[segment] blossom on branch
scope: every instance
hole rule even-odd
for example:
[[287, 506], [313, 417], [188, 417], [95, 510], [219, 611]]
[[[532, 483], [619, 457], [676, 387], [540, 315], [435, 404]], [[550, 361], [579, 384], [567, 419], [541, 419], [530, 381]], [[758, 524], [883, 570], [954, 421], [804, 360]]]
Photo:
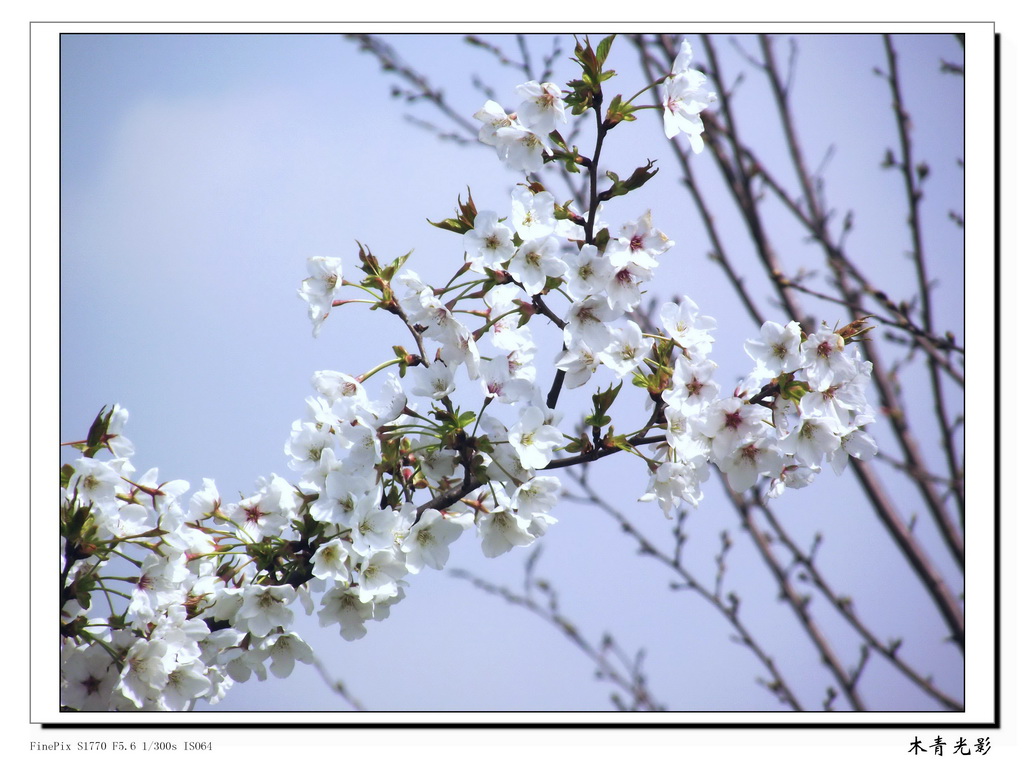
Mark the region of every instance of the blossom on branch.
[[692, 48], [688, 42], [683, 40], [665, 83], [665, 94], [663, 99], [664, 115], [664, 129], [666, 137], [671, 139], [681, 132], [686, 135], [693, 152], [699, 153], [703, 150], [704, 144], [701, 134], [705, 128], [699, 114], [717, 99], [716, 93], [708, 89], [706, 74], [690, 67], [693, 56]]

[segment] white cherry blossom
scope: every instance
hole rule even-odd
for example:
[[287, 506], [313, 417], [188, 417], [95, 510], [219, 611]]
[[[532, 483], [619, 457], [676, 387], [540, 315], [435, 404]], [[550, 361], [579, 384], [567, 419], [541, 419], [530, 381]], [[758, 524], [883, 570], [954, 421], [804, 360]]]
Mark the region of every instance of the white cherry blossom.
[[307, 259], [308, 278], [304, 279], [298, 294], [308, 305], [309, 317], [313, 324], [313, 335], [318, 336], [322, 325], [330, 313], [336, 296], [342, 286], [342, 259], [332, 257], [314, 256]]
[[561, 277], [566, 271], [567, 265], [559, 256], [559, 244], [556, 238], [547, 236], [526, 241], [517, 250], [508, 265], [508, 272], [522, 284], [526, 292], [531, 295], [542, 293], [548, 278]]
[[529, 240], [548, 236], [554, 233], [557, 221], [554, 215], [554, 197], [550, 192], [542, 191], [535, 193], [525, 186], [517, 186], [512, 192], [511, 215], [511, 220], [517, 234], [524, 240]]
[[492, 100], [487, 100], [484, 106], [473, 115], [474, 119], [481, 121], [483, 124], [479, 130], [478, 138], [482, 143], [492, 146], [497, 146], [497, 138], [496, 134], [499, 129], [511, 126], [514, 121], [504, 110], [500, 105]]
[[659, 318], [666, 333], [685, 350], [690, 360], [703, 358], [710, 354], [713, 338], [709, 332], [716, 328], [717, 324], [712, 317], [699, 314], [699, 309], [696, 303], [685, 295], [679, 302], [668, 302], [663, 304], [659, 312]]
[[546, 134], [556, 130], [557, 124], [566, 124], [567, 120], [561, 89], [555, 84], [550, 82], [540, 83], [532, 80], [516, 87], [516, 93], [524, 100], [517, 109], [516, 113], [519, 120], [527, 127], [539, 133]]
[[800, 325], [795, 321], [791, 321], [784, 326], [772, 321], [766, 321], [761, 327], [761, 340], [748, 340], [744, 345], [744, 349], [756, 364], [755, 374], [767, 379], [780, 376], [781, 374], [795, 371], [803, 365], [803, 356], [800, 348], [802, 339]]
[[410, 573], [417, 573], [425, 566], [438, 570], [443, 569], [449, 557], [449, 546], [464, 532], [464, 526], [434, 509], [429, 509], [424, 512], [419, 521], [412, 526], [402, 541], [401, 549], [406, 555], [406, 565]]
[[515, 251], [515, 247], [512, 241], [512, 229], [499, 221], [498, 214], [492, 211], [480, 211], [475, 217], [473, 229], [464, 234], [463, 243], [470, 264], [480, 272], [482, 268], [497, 269], [511, 258]]
[[543, 469], [551, 460], [555, 450], [564, 440], [560, 430], [545, 423], [545, 414], [539, 407], [530, 406], [522, 414], [518, 422], [508, 433], [508, 441], [518, 455], [521, 465], [527, 469]]
[[828, 388], [834, 383], [840, 383], [848, 381], [858, 373], [853, 359], [844, 354], [845, 341], [837, 334], [826, 331], [821, 333], [809, 335], [801, 345], [808, 384], [814, 390], [820, 391]]
[[692, 60], [692, 49], [689, 43], [684, 40], [675, 59], [670, 73], [665, 83], [665, 93], [663, 101], [664, 113], [664, 129], [667, 138], [671, 139], [681, 132], [685, 134], [693, 152], [700, 153], [703, 149], [704, 143], [701, 137], [704, 127], [699, 114], [717, 99], [717, 95], [708, 89], [704, 73], [690, 67]]

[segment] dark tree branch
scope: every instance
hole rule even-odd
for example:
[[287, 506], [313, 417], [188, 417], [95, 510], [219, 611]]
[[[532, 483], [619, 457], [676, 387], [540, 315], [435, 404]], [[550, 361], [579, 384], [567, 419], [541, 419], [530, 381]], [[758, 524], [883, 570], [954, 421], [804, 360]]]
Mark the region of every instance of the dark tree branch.
[[[832, 606], [865, 641], [864, 649], [869, 648], [884, 657], [904, 676], [915, 683], [921, 690], [950, 710], [963, 711], [963, 704], [944, 693], [935, 685], [931, 677], [922, 675], [912, 668], [907, 662], [897, 655], [898, 644], [883, 644], [855, 613], [852, 600], [836, 593], [831, 587], [818, 568], [814, 556], [814, 551], [809, 553], [798, 547], [763, 500], [756, 503], [779, 541], [790, 551], [795, 563], [806, 573], [811, 582]], [[868, 657], [865, 653], [862, 657], [861, 670]], [[821, 541], [820, 534], [815, 541], [815, 550]], [[859, 674], [852, 679], [859, 678]]]
[[856, 681], [846, 670], [809, 609], [809, 596], [803, 596], [796, 589], [772, 550], [767, 534], [758, 525], [751, 514], [751, 502], [729, 489], [723, 477], [723, 486], [731, 498], [744, 528], [748, 531], [762, 558], [781, 590], [781, 596], [794, 612], [800, 624], [820, 655], [820, 660], [835, 678], [853, 710], [862, 711], [867, 709], [856, 687]]
[[[891, 91], [899, 136], [901, 161], [898, 165], [902, 173], [909, 212], [907, 221], [912, 241], [912, 256], [916, 269], [923, 327], [928, 334], [933, 334], [931, 284], [928, 275], [923, 242], [923, 229], [920, 216], [920, 207], [923, 196], [922, 184], [926, 173], [926, 166], [915, 164], [910, 133], [910, 117], [905, 107], [899, 80], [896, 52], [890, 35], [886, 34], [884, 40], [889, 72], [887, 78]], [[960, 464], [945, 404], [942, 382], [935, 361], [929, 357], [928, 364], [936, 418], [941, 434], [949, 472], [954, 482], [953, 490], [960, 512], [960, 525], [964, 524], [965, 502], [962, 476], [959, 470]]]
[[[854, 307], [859, 305], [859, 293], [848, 285], [843, 264], [833, 258], [835, 251], [827, 231], [827, 217], [819, 202], [815, 186], [807, 170], [788, 104], [788, 95], [784, 92], [773, 56], [770, 37], [762, 36], [761, 43], [765, 61], [764, 70], [775, 98], [792, 164], [799, 180], [813, 233], [826, 248], [829, 265], [848, 305]], [[908, 423], [905, 411], [899, 408], [890, 378], [882, 365], [880, 353], [872, 340], [867, 339], [863, 341], [867, 359], [874, 363], [875, 375], [872, 380], [879, 392], [885, 414], [910, 464], [923, 468], [927, 467]], [[949, 519], [945, 504], [932, 484], [920, 479], [930, 474], [924, 472], [913, 477], [946, 544], [962, 568], [964, 561], [962, 537]], [[932, 361], [930, 368], [934, 381], [938, 370]], [[930, 319], [925, 324], [925, 332], [932, 335]], [[958, 473], [954, 468], [953, 477]], [[776, 271], [772, 275], [782, 275]]]

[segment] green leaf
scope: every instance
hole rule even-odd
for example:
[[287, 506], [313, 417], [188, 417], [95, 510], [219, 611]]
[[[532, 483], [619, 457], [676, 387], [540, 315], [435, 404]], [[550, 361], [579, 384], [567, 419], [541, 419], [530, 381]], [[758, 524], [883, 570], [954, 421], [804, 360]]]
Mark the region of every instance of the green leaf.
[[564, 220], [570, 218], [570, 214], [569, 209], [572, 203], [571, 199], [564, 204], [559, 204], [555, 203], [554, 208], [554, 216], [556, 220]]
[[109, 421], [113, 410], [103, 406], [90, 427], [86, 440], [87, 448], [95, 450], [100, 447], [109, 427]]
[[621, 93], [613, 98], [606, 112], [605, 118], [605, 122], [609, 128], [614, 126], [623, 121], [634, 121], [636, 118], [634, 114], [636, 107], [629, 103], [623, 103]]
[[398, 257], [395, 260], [382, 270], [381, 274], [384, 280], [390, 282], [394, 277], [397, 272], [404, 264], [412, 253], [412, 251], [410, 251], [405, 254]]
[[619, 384], [606, 390], [598, 392], [592, 396], [596, 414], [602, 415], [606, 413], [614, 402], [622, 388], [622, 381]]
[[596, 58], [599, 66], [603, 66], [603, 65], [607, 58], [616, 35], [612, 34], [599, 42], [596, 52]]
[[605, 441], [606, 445], [617, 448], [621, 450], [627, 450], [632, 448], [632, 445], [624, 435], [614, 435], [606, 438]]
[[654, 166], [654, 161], [648, 160], [647, 164], [638, 168], [625, 180], [621, 180], [618, 175], [610, 171], [605, 172], [607, 176], [612, 182], [612, 186], [600, 193], [599, 198], [603, 200], [608, 200], [614, 197], [625, 195], [632, 191], [641, 187], [659, 171]]
[[567, 105], [571, 107], [571, 111], [573, 115], [580, 115], [592, 106], [594, 91], [592, 84], [582, 80], [573, 80], [567, 84], [570, 89], [570, 93], [566, 96], [564, 100]]
[[634, 372], [632, 382], [635, 386], [647, 389], [651, 387], [651, 381], [647, 376], [640, 372]]
[[576, 61], [581, 65], [585, 77], [590, 74], [595, 74], [599, 72], [600, 67], [590, 43], [589, 37], [584, 37], [585, 47], [577, 40], [577, 44], [574, 52]]
[[477, 209], [473, 200], [470, 189], [467, 186], [467, 202], [463, 203], [460, 195], [457, 204], [456, 217], [443, 219], [439, 222], [434, 222], [428, 219], [426, 220], [434, 226], [458, 234], [463, 234], [473, 229], [477, 212]]
[[428, 223], [441, 229], [457, 233], [458, 234], [464, 234], [467, 230], [461, 222], [453, 218], [448, 218], [438, 222], [434, 222], [428, 219], [427, 218]]
[[571, 173], [579, 173], [580, 170], [576, 162], [577, 153], [574, 148], [574, 152], [556, 149], [550, 154], [554, 161], [563, 163], [567, 171]]
[[807, 382], [795, 379], [792, 373], [783, 373], [777, 380], [780, 396], [785, 399], [793, 402], [799, 404], [804, 395], [811, 391]]
[[92, 596], [91, 591], [96, 586], [93, 582], [87, 587], [83, 584], [76, 592], [78, 602], [83, 609], [87, 610], [91, 608], [91, 602]]

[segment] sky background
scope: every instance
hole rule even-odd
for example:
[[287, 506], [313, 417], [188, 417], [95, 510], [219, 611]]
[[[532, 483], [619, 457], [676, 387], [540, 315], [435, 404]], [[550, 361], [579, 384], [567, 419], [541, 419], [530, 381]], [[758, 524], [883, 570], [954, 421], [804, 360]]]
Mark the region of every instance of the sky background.
[[[308, 255], [341, 256], [354, 271], [357, 239], [385, 259], [414, 250], [408, 266], [427, 278], [447, 277], [462, 259], [459, 239], [426, 223], [449, 215], [468, 185], [479, 208], [505, 212], [516, 175], [503, 169], [490, 147], [443, 143], [403, 118], [408, 113], [438, 121], [429, 110], [393, 99], [374, 59], [337, 35], [63, 35], [61, 47], [61, 440], [81, 439], [100, 407], [117, 401], [127, 408], [138, 472], [158, 466], [161, 480], [214, 478], [224, 498], [250, 493], [256, 477], [274, 472], [292, 478], [282, 449], [293, 421], [304, 416], [312, 371], [331, 368], [357, 375], [409, 340], [395, 319], [358, 306], [335, 309], [316, 340], [297, 294]], [[298, 626], [328, 668], [371, 710], [597, 710], [609, 708], [609, 691], [582, 654], [542, 621], [442, 572], [411, 574], [406, 599], [356, 643], [311, 619]], [[561, 609], [595, 642], [608, 630], [626, 650], [645, 649], [651, 692], [673, 710], [771, 710], [779, 705], [755, 680], [764, 674], [748, 651], [728, 641], [728, 626], [695, 596], [669, 591], [670, 574], [636, 550], [607, 517], [592, 507], [564, 504], [545, 538], [537, 570], [559, 590]], [[877, 168], [896, 138], [886, 85], [871, 69], [885, 62], [879, 38], [850, 35], [800, 38], [793, 106], [812, 167], [836, 147], [827, 166], [828, 200], [839, 212], [857, 211], [849, 251], [894, 296], [910, 296], [913, 287], [899, 176]], [[906, 653], [955, 696], [963, 696], [962, 658], [941, 641], [941, 628], [851, 482], [826, 470], [810, 488], [786, 494], [776, 509], [807, 542], [823, 528], [822, 566], [883, 638], [903, 637]], [[656, 225], [676, 241], [649, 290], [663, 299], [686, 293], [719, 322], [714, 353], [723, 390], [750, 370], [741, 342], [756, 334], [715, 264], [696, 213], [680, 186], [655, 110], [609, 136], [604, 163], [624, 176], [651, 157], [665, 168], [645, 189], [607, 205], [603, 215], [615, 228], [652, 208]], [[938, 73], [938, 60], [962, 61], [959, 45], [948, 35], [897, 38], [918, 156], [930, 162], [925, 231], [942, 327], [964, 339], [963, 235], [948, 219], [948, 210], [963, 211], [963, 80]], [[692, 521], [687, 561], [700, 575], [713, 578], [718, 536], [727, 528], [736, 542], [726, 583], [740, 594], [754, 632], [768, 646], [808, 708], [818, 707], [829, 680], [744, 537], [715, 477]], [[388, 37], [405, 60], [425, 73], [468, 118], [487, 98], [471, 84], [478, 73], [511, 109], [520, 77], [453, 35]], [[719, 49], [733, 88], [748, 140], [781, 166], [785, 156], [764, 83], [741, 55], [757, 51], [752, 40], [721, 38]], [[290, 679], [236, 685], [218, 710], [330, 710], [346, 707], [311, 668], [299, 666]], [[638, 464], [617, 456], [593, 468], [597, 484], [649, 536], [668, 542], [671, 527], [656, 506], [635, 503], [647, 482]], [[487, 560], [471, 533], [456, 542], [449, 565], [518, 590], [530, 548]], [[930, 703], [875, 662], [865, 672], [868, 705], [891, 710], [919, 710]], [[816, 263], [780, 211], [771, 234], [787, 266]], [[628, 96], [644, 85], [628, 42], [613, 46], [614, 87]], [[721, 221], [732, 252], [749, 261], [752, 284], [759, 280], [743, 227], [723, 205]], [[577, 422], [578, 395], [566, 395], [563, 426]], [[710, 156], [692, 158], [717, 196]], [[852, 665], [857, 643], [841, 635], [834, 645]], [[553, 81], [569, 80], [569, 38]], [[810, 306], [831, 323], [848, 321], [834, 308]], [[532, 39], [537, 57], [551, 48], [546, 40]], [[927, 451], [936, 438], [924, 428], [919, 436]]]

